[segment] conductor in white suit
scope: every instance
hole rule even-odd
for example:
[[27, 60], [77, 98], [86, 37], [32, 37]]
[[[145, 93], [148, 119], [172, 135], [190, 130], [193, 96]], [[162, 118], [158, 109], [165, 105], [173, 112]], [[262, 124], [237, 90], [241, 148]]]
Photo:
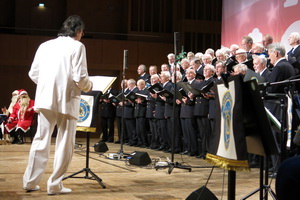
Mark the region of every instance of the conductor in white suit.
[[47, 183], [47, 193], [50, 195], [66, 193], [70, 193], [72, 190], [63, 186], [62, 180], [68, 168], [72, 158], [75, 142], [76, 127], [80, 106], [80, 97], [81, 91], [88, 92], [92, 90], [92, 83], [89, 79], [87, 68], [86, 53], [85, 47], [80, 41], [83, 34], [84, 24], [80, 16], [72, 15], [63, 24], [57, 38], [45, 42], [40, 45], [37, 51], [28, 76], [37, 84], [35, 100], [35, 110], [39, 113], [37, 130], [30, 151], [28, 165], [23, 177], [23, 188], [28, 191], [35, 191], [40, 189], [39, 184], [46, 167], [49, 158], [50, 150], [51, 138], [55, 125], [57, 125], [57, 132], [53, 171]]

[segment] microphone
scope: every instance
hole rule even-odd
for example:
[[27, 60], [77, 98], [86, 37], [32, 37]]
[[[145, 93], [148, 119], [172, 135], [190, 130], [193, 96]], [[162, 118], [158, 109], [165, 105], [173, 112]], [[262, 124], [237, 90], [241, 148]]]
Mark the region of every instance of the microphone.
[[123, 67], [124, 69], [128, 69], [128, 50], [124, 50], [123, 63]]
[[220, 74], [224, 84], [226, 88], [229, 88], [228, 78], [226, 74], [223, 72]]

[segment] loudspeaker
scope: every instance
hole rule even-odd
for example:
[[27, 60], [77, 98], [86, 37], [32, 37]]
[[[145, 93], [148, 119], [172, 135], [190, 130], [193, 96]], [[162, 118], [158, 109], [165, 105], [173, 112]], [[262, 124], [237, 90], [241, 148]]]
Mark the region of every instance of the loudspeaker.
[[131, 165], [144, 166], [145, 166], [151, 163], [151, 160], [147, 152], [142, 152], [134, 151], [136, 152], [131, 153], [129, 157], [131, 158], [129, 158], [129, 162]]
[[94, 147], [95, 152], [100, 152], [104, 153], [104, 152], [108, 151], [108, 148], [105, 142], [99, 142], [95, 144]]
[[196, 190], [189, 195], [186, 199], [187, 200], [218, 200], [218, 199], [207, 187], [203, 186], [202, 187]]

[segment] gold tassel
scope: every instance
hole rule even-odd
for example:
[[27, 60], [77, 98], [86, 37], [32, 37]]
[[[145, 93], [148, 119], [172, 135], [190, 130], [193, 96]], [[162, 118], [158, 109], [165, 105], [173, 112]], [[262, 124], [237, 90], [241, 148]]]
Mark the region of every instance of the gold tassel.
[[205, 160], [210, 163], [221, 168], [223, 168], [227, 170], [238, 171], [251, 171], [250, 167], [249, 166], [248, 160], [234, 160], [225, 158], [211, 154], [207, 153], [206, 155], [206, 159]]

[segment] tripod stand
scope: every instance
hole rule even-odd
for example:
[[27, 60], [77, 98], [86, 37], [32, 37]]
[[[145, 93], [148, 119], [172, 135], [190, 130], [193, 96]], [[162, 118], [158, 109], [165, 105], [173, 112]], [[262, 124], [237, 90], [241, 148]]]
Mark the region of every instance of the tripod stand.
[[[272, 197], [272, 198], [276, 200], [276, 195], [272, 190], [268, 182], [268, 156], [265, 157], [265, 165], [264, 162], [264, 157], [262, 156], [260, 156], [260, 184], [259, 188], [258, 188], [240, 200], [244, 200], [250, 197], [255, 194], [255, 193], [260, 192], [259, 197], [260, 195], [259, 199], [264, 199], [264, 196], [266, 200], [268, 199], [268, 192]], [[264, 172], [264, 167], [265, 169], [265, 175]], [[265, 182], [262, 181], [265, 179]]]
[[[86, 167], [79, 171], [68, 176], [63, 178], [63, 180], [70, 178], [80, 178], [96, 180], [102, 187], [102, 188], [106, 188], [106, 186], [102, 183], [102, 179], [97, 176], [89, 167], [89, 154], [90, 136], [90, 132], [96, 132], [96, 128], [84, 127], [77, 127], [78, 132], [79, 131], [83, 131], [87, 134], [86, 137]], [[81, 173], [84, 172], [85, 172], [85, 176], [81, 177], [76, 177], [76, 175]], [[91, 176], [88, 175], [90, 174]]]

